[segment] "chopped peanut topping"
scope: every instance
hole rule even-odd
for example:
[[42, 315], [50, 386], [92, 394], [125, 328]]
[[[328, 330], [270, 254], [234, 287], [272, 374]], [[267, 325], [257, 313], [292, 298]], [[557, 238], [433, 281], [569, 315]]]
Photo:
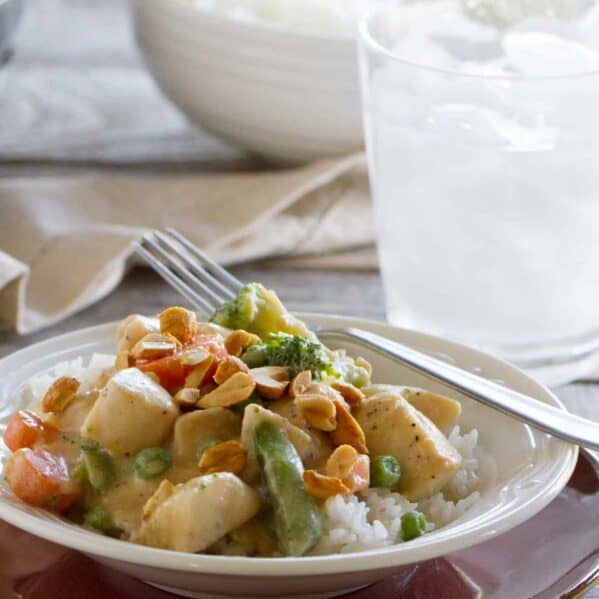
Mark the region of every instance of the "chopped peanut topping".
[[236, 372], [243, 372], [248, 373], [249, 369], [243, 361], [237, 357], [233, 356], [229, 356], [220, 362], [216, 371], [213, 377], [214, 381], [218, 384], [222, 384]]
[[306, 370], [297, 374], [291, 381], [289, 386], [288, 393], [291, 398], [294, 398], [301, 394], [306, 393], [312, 381], [312, 374], [310, 370]]
[[365, 398], [364, 393], [359, 389], [353, 385], [340, 381], [336, 381], [331, 384], [331, 387], [339, 392], [352, 409], [356, 409], [361, 406]]
[[260, 342], [260, 338], [258, 336], [243, 330], [234, 330], [225, 338], [225, 346], [229, 354], [238, 357], [242, 355], [246, 349]]
[[62, 413], [74, 398], [80, 385], [77, 379], [70, 377], [61, 377], [54, 381], [45, 394], [42, 401], [42, 411], [47, 412]]
[[344, 444], [337, 447], [329, 457], [326, 463], [325, 471], [327, 475], [337, 477], [341, 479], [345, 478], [350, 472], [360, 454], [350, 445]]
[[175, 306], [166, 309], [159, 315], [160, 329], [161, 333], [168, 333], [175, 336], [183, 345], [193, 340], [197, 331], [197, 321], [194, 313], [182, 307]]
[[320, 499], [327, 499], [332, 496], [349, 494], [350, 490], [339, 478], [328, 476], [320, 473], [315, 470], [306, 470], [303, 474], [304, 485], [307, 492], [311, 495]]
[[370, 483], [370, 458], [366, 455], [360, 454], [350, 445], [344, 444], [336, 448], [327, 461], [325, 468], [325, 473], [329, 476], [339, 478], [349, 488], [351, 492], [355, 492], [367, 489]]
[[246, 466], [247, 460], [247, 451], [243, 445], [238, 441], [231, 440], [210, 447], [203, 452], [198, 464], [198, 468], [201, 475], [222, 472], [231, 472], [235, 474], [240, 474]]
[[180, 363], [185, 366], [196, 366], [202, 364], [212, 356], [209, 352], [203, 349], [199, 348], [193, 348], [180, 352], [177, 357]]
[[204, 357], [203, 361], [194, 366], [191, 372], [187, 376], [185, 380], [184, 387], [189, 388], [197, 388], [201, 386], [206, 376], [214, 361], [214, 355], [208, 352], [204, 352]]
[[249, 398], [255, 389], [255, 384], [254, 380], [250, 374], [242, 372], [237, 372], [227, 379], [224, 383], [199, 399], [197, 406], [201, 408], [216, 407], [228, 407], [242, 402]]
[[174, 402], [178, 405], [180, 409], [185, 410], [191, 410], [196, 408], [197, 403], [200, 398], [200, 390], [196, 388], [182, 388], [175, 394], [173, 398]]
[[366, 443], [364, 432], [357, 421], [351, 414], [344, 402], [335, 401], [337, 424], [337, 428], [329, 435], [335, 445], [339, 445], [348, 444], [355, 448], [359, 453], [368, 454], [368, 449]]
[[251, 375], [255, 380], [256, 388], [262, 397], [271, 400], [275, 400], [282, 397], [289, 383], [289, 379], [287, 369], [281, 366], [264, 366], [266, 367], [254, 368], [249, 371]]
[[150, 333], [137, 342], [131, 350], [131, 356], [136, 360], [152, 360], [157, 359], [171, 355], [177, 350], [180, 345], [177, 339], [170, 335], [155, 333]]
[[175, 487], [171, 481], [164, 479], [160, 484], [152, 496], [144, 503], [142, 514], [143, 520], [149, 519], [157, 507], [167, 499], [174, 493]]
[[295, 403], [306, 422], [313, 428], [328, 432], [333, 431], [337, 428], [336, 415], [336, 407], [334, 402], [326, 396], [318, 394], [305, 394], [295, 398]]

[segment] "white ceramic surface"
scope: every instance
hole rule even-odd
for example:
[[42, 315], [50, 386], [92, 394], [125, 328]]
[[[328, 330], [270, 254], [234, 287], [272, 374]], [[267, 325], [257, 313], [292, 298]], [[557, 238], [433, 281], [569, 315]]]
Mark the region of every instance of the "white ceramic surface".
[[244, 148], [280, 161], [301, 162], [329, 156], [343, 155], [360, 150], [363, 145], [355, 40], [347, 37], [310, 34], [236, 20], [195, 8], [188, 0], [133, 0], [132, 7], [135, 34], [148, 68], [163, 91], [190, 119], [210, 131]]
[[[448, 526], [409, 543], [368, 552], [320, 557], [270, 559], [193, 555], [143, 547], [93, 534], [48, 513], [25, 505], [18, 500], [0, 483], [0, 518], [41, 537], [79, 550], [102, 562], [149, 582], [187, 593], [210, 593], [259, 597], [332, 593], [382, 579], [397, 566], [436, 557], [482, 542], [508, 530], [534, 515], [552, 500], [565, 485], [573, 469], [577, 455], [576, 448], [548, 437], [437, 384], [432, 383], [384, 358], [355, 348], [348, 344], [350, 353], [363, 355], [374, 364], [375, 381], [407, 384], [441, 391], [462, 400], [463, 412], [460, 422], [465, 430], [475, 426], [480, 430], [479, 444], [496, 458], [498, 471], [484, 481], [481, 501], [457, 521]], [[21, 405], [21, 390], [26, 379], [49, 370], [58, 361], [96, 352], [113, 352], [115, 323], [74, 332], [31, 346], [0, 361], [0, 433], [12, 411]], [[563, 407], [552, 393], [514, 367], [482, 353], [448, 341], [378, 323], [356, 319], [306, 314], [301, 316], [312, 326], [356, 326], [381, 334], [448, 360], [463, 368], [503, 383], [548, 403]], [[0, 443], [0, 462], [6, 457], [7, 449]]]

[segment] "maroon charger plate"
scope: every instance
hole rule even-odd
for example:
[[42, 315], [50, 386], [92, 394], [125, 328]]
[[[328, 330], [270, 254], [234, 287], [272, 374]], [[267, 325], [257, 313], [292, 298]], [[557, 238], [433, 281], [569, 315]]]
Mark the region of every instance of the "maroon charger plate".
[[[391, 598], [414, 599], [531, 599], [577, 598], [599, 580], [599, 461], [582, 450], [576, 468], [567, 486], [544, 510], [520, 526], [490, 541], [439, 559], [399, 568], [394, 575], [376, 584], [344, 596], [348, 599]], [[79, 553], [38, 538], [0, 521], [0, 599], [172, 599], [176, 596], [101, 565]]]

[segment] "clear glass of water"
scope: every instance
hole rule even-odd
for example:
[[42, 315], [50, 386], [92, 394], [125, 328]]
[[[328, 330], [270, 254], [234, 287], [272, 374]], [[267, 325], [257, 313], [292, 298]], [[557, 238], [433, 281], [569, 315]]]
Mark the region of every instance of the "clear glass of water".
[[599, 3], [528, 0], [441, 0], [412, 2], [375, 11], [360, 26], [360, 60], [367, 149], [388, 318], [394, 324], [444, 336], [478, 346], [528, 367], [540, 368], [553, 383], [574, 376], [577, 367], [599, 348]]

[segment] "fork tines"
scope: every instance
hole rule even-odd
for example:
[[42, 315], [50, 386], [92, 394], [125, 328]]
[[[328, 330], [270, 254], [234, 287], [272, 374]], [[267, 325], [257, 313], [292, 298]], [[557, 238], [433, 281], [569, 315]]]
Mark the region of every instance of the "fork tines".
[[191, 303], [194, 308], [210, 314], [221, 305], [235, 296], [243, 284], [229, 272], [215, 262], [205, 253], [179, 232], [169, 227], [163, 232], [155, 230], [144, 235], [136, 247], [137, 252], [172, 286], [176, 289]]

